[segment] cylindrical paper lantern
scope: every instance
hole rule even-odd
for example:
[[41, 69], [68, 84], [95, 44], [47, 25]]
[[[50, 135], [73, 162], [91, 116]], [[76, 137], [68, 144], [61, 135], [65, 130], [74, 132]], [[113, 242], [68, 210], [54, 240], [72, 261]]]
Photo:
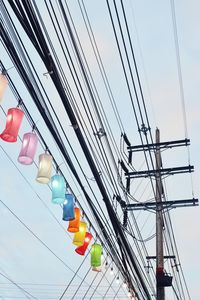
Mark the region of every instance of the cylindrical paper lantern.
[[52, 160], [53, 160], [51, 155], [46, 153], [39, 155], [39, 163], [38, 172], [36, 180], [40, 183], [46, 184], [50, 181], [52, 170]]
[[24, 113], [21, 109], [17, 108], [10, 108], [8, 111], [6, 119], [6, 127], [0, 136], [4, 141], [11, 142], [16, 142], [19, 130], [24, 114]]
[[81, 213], [79, 208], [77, 207], [75, 207], [74, 211], [75, 215], [75, 219], [70, 221], [69, 222], [69, 223], [67, 231], [72, 232], [74, 233], [79, 231], [80, 219], [80, 215]]
[[29, 132], [31, 133], [25, 133], [23, 137], [23, 140], [21, 149], [20, 153], [18, 157], [18, 162], [25, 165], [29, 165], [33, 163], [38, 141], [38, 137], [37, 136], [34, 132]]
[[66, 194], [65, 195], [65, 202], [63, 204], [63, 220], [68, 221], [75, 219], [74, 204], [74, 196], [72, 194], [68, 193]]
[[0, 74], [0, 105], [2, 102], [2, 98], [3, 100], [4, 93], [8, 85], [8, 81], [5, 75], [4, 74]]
[[65, 200], [65, 196], [66, 186], [64, 178], [62, 175], [57, 174], [53, 176], [52, 176], [51, 180], [52, 194], [52, 202], [56, 204], [63, 204]]
[[102, 246], [99, 244], [94, 243], [92, 246], [91, 253], [90, 251], [91, 255], [91, 266], [94, 267], [100, 267], [101, 265], [101, 258], [102, 250]]
[[85, 239], [84, 238], [84, 243], [83, 245], [76, 248], [75, 251], [80, 255], [84, 255], [87, 248], [93, 236], [92, 235], [90, 232], [86, 232]]
[[82, 246], [84, 243], [86, 232], [87, 227], [87, 223], [82, 221], [81, 220], [79, 227], [79, 231], [74, 234], [73, 244], [78, 246]]

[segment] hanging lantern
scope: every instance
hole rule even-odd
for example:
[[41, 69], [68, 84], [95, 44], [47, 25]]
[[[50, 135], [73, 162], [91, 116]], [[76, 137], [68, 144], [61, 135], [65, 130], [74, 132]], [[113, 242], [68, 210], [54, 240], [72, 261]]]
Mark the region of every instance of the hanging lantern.
[[24, 114], [24, 113], [21, 109], [17, 108], [10, 108], [8, 111], [6, 119], [6, 127], [3, 132], [0, 136], [4, 141], [11, 142], [16, 142], [19, 130]]
[[69, 221], [75, 219], [74, 204], [74, 196], [72, 194], [68, 193], [66, 194], [65, 195], [65, 202], [63, 204], [63, 220], [65, 221]]
[[82, 246], [84, 243], [86, 234], [87, 224], [86, 222], [82, 221], [81, 220], [79, 227], [79, 231], [74, 234], [73, 244], [78, 246]]
[[33, 163], [38, 141], [38, 138], [36, 134], [32, 132], [28, 133], [25, 133], [23, 137], [23, 140], [21, 149], [20, 153], [18, 157], [18, 162], [25, 165], [29, 165]]
[[80, 217], [81, 213], [79, 208], [77, 207], [76, 206], [74, 210], [75, 216], [74, 220], [69, 221], [68, 229], [67, 230], [68, 232], [72, 232], [74, 233], [79, 231], [80, 219]]
[[95, 267], [99, 267], [101, 266], [101, 262], [102, 246], [100, 244], [96, 244], [96, 243], [92, 245], [92, 248], [90, 254], [91, 252], [91, 266], [97, 268]]
[[87, 249], [90, 242], [93, 236], [92, 235], [90, 232], [86, 232], [85, 239], [84, 238], [84, 243], [83, 245], [76, 248], [75, 251], [80, 255], [84, 255], [86, 250]]
[[63, 204], [65, 200], [65, 196], [66, 186], [64, 178], [62, 175], [57, 174], [53, 176], [52, 176], [51, 180], [52, 194], [52, 202], [56, 204]]
[[3, 74], [0, 74], [0, 104], [1, 104], [3, 99], [4, 93], [8, 85], [8, 81], [5, 75], [6, 74], [1, 73]]
[[39, 183], [47, 184], [50, 180], [52, 171], [52, 160], [53, 160], [51, 155], [46, 153], [39, 155], [39, 162], [38, 173], [36, 179]]

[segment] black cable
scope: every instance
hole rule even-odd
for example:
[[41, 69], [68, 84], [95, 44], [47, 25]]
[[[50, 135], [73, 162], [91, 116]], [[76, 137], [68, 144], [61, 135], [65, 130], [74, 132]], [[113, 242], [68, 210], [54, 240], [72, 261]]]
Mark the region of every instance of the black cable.
[[[83, 95], [86, 102], [87, 107], [89, 108], [89, 106], [87, 104], [86, 98], [84, 95], [83, 88], [82, 90], [81, 84], [74, 66], [71, 56], [67, 47], [66, 42], [63, 35], [61, 28], [58, 21], [51, 3], [51, 0], [50, 2], [57, 25], [60, 31], [60, 33], [63, 39], [63, 41], [65, 45], [66, 50], [70, 58], [70, 61], [73, 67], [73, 72], [68, 61], [64, 50], [62, 46], [61, 41], [58, 35], [58, 33], [56, 29], [51, 15], [48, 8], [46, 1], [45, 2], [46, 5], [51, 19], [57, 36], [62, 49], [64, 55], [71, 73], [73, 79], [78, 90], [79, 92], [79, 89], [75, 80], [75, 76], [76, 76], [77, 79]], [[109, 164], [108, 159], [107, 158], [107, 163], [106, 160], [104, 158], [105, 154], [106, 155], [104, 150], [104, 154], [101, 149], [99, 147], [99, 149], [101, 152], [99, 158], [99, 159], [103, 159], [100, 157], [103, 157], [104, 163], [106, 167], [108, 175], [111, 171], [109, 165], [107, 168], [107, 164]], [[93, 128], [94, 135], [98, 144], [101, 143], [100, 139], [98, 139], [95, 133], [96, 132], [97, 132], [97, 127], [96, 127], [94, 133], [94, 130]], [[80, 93], [79, 94], [80, 98], [83, 105], [87, 114], [87, 112], [86, 108], [83, 102], [83, 99]], [[89, 145], [90, 145], [90, 142], [86, 134], [85, 135], [85, 136], [87, 140]], [[111, 183], [113, 186], [113, 181], [112, 176], [109, 175], [110, 178], [112, 183]], [[89, 120], [91, 127], [93, 127], [91, 122], [89, 116], [87, 115]], [[98, 152], [97, 148], [95, 146], [96, 151]], [[56, 57], [56, 55], [54, 52], [54, 56]], [[90, 117], [91, 115], [92, 117], [91, 112], [90, 111]], [[62, 69], [61, 66], [58, 68]], [[93, 116], [92, 118], [94, 124]], [[80, 109], [79, 112], [81, 115]], [[38, 13], [39, 15], [39, 11], [37, 11]], [[40, 17], [41, 23], [42, 21]], [[91, 137], [90, 133], [89, 136]], [[115, 182], [114, 185], [116, 186]], [[64, 73], [63, 70], [62, 73]], [[74, 74], [72, 73], [75, 73], [75, 75]]]
[[[84, 152], [87, 157], [90, 166], [96, 178], [96, 181], [98, 184], [105, 201], [112, 223], [113, 223], [112, 217], [113, 218], [117, 220], [113, 212], [112, 206], [111, 206], [105, 190], [94, 163], [83, 138], [81, 133], [78, 128], [76, 131], [75, 131], [80, 142], [82, 146]], [[76, 119], [72, 112], [68, 102], [66, 100], [67, 100], [62, 90], [62, 85], [60, 84], [59, 77], [57, 74], [57, 71], [54, 65], [52, 60], [51, 62], [53, 65], [53, 74], [51, 74], [51, 76], [55, 83], [62, 99], [63, 97], [66, 102], [64, 102], [66, 110], [68, 110], [68, 114], [72, 122], [72, 125], [76, 125]], [[127, 249], [126, 245], [127, 243], [126, 239], [123, 233], [118, 225], [114, 223], [113, 226], [116, 232], [119, 232], [121, 237], [123, 241], [123, 245], [131, 257], [132, 264], [135, 265], [136, 271], [137, 269], [135, 263], [129, 248]], [[144, 284], [139, 272], [137, 270], [137, 274], [140, 279], [143, 286], [143, 288], [147, 294], [148, 296], [148, 292]], [[33, 13], [31, 10], [29, 17], [30, 19], [34, 18]], [[26, 11], [28, 15], [29, 8], [30, 7], [26, 6]], [[46, 65], [49, 62], [45, 61]], [[35, 18], [33, 23], [36, 22]], [[44, 40], [40, 42], [44, 43]], [[57, 138], [57, 142], [59, 142], [58, 140]]]
[[[72, 38], [71, 39], [72, 44], [74, 47], [75, 53], [81, 72], [84, 81], [87, 89], [95, 110], [95, 112], [101, 125], [101, 127], [103, 130], [104, 133], [103, 123], [102, 125], [100, 114], [99, 116], [98, 110], [96, 104], [94, 93], [91, 85], [81, 56], [77, 45], [74, 37]], [[119, 189], [118, 188], [114, 180], [112, 179], [114, 178], [110, 164], [103, 146], [102, 143], [101, 138], [98, 139], [96, 135], [95, 135], [97, 143], [101, 145], [101, 149], [98, 149], [101, 151], [101, 155], [103, 155], [103, 160], [105, 156], [105, 158], [104, 163], [108, 165], [107, 170], [108, 174], [112, 174], [109, 176], [112, 183], [115, 187], [115, 189]], [[93, 118], [88, 105], [85, 97], [84, 97], [88, 110], [89, 108], [90, 116]], [[95, 129], [96, 133], [97, 131], [97, 126]], [[57, 19], [54, 12], [54, 15], [57, 21]], [[60, 29], [61, 33], [61, 34], [63, 38], [62, 32]], [[57, 23], [59, 27], [58, 20], [57, 22]], [[65, 41], [63, 37], [64, 42], [65, 44]], [[88, 66], [87, 63], [86, 61], [86, 65]], [[52, 10], [53, 8], [51, 4]], [[106, 134], [105, 137], [106, 139]]]
[[[115, 215], [113, 213], [113, 209], [110, 203], [103, 185], [100, 177], [99, 176], [98, 172], [85, 142], [79, 129], [78, 127], [76, 131], [75, 131], [83, 150], [87, 158], [89, 164], [93, 172], [96, 179], [96, 181], [103, 196], [112, 222], [112, 224], [114, 220], [111, 219], [116, 219]], [[53, 75], [52, 73], [51, 76], [54, 81], [61, 96], [61, 99], [64, 98], [67, 100], [65, 96], [62, 92], [62, 87], [59, 81], [59, 77], [56, 74], [54, 69]], [[71, 120], [74, 125], [76, 124], [76, 119], [70, 107], [68, 101], [64, 102], [65, 107]], [[114, 223], [113, 226], [118, 232], [118, 229], [123, 240], [123, 243], [126, 244], [126, 239], [121, 229], [118, 225]], [[64, 14], [66, 20], [67, 26], [68, 24], [70, 34], [72, 34], [66, 15]], [[139, 279], [141, 280], [144, 290], [148, 293], [144, 284], [142, 278]], [[130, 249], [128, 249], [129, 254], [131, 254]], [[135, 264], [133, 259], [131, 259], [133, 264]], [[62, 7], [62, 4], [60, 0], [59, 2]], [[136, 264], [135, 267], [137, 269]], [[140, 277], [139, 272], [138, 275]]]
[[37, 298], [27, 291], [20, 286], [20, 285], [13, 281], [13, 280], [2, 273], [0, 271], [0, 275], [9, 281], [14, 285], [20, 290], [21, 290], [26, 297], [26, 298], [31, 299], [31, 298], [35, 299], [39, 299]]
[[[1, 204], [18, 220], [36, 239], [51, 253], [68, 269], [73, 273], [75, 273], [75, 271], [68, 266], [52, 249], [51, 251], [51, 248], [44, 242], [29, 228], [15, 213], [0, 199]], [[82, 280], [82, 277], [78, 275], [77, 276]]]
[[151, 133], [151, 130], [146, 107], [144, 96], [142, 89], [140, 78], [136, 61], [134, 52], [132, 43], [129, 29], [128, 24], [124, 7], [123, 2], [123, 0], [120, 0], [122, 9], [125, 22], [127, 32], [128, 36], [129, 43], [131, 48], [132, 58], [133, 56], [134, 65], [136, 73], [138, 83], [141, 96], [144, 109], [146, 119], [148, 128], [149, 128], [149, 132], [151, 137], [151, 140], [153, 140]]

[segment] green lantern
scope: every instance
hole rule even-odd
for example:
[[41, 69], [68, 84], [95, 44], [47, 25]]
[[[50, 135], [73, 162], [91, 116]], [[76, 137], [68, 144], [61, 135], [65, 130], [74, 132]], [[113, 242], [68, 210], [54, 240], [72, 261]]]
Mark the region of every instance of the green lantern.
[[91, 266], [93, 267], [97, 267], [101, 266], [101, 258], [102, 250], [102, 246], [99, 244], [94, 243], [92, 246], [91, 250], [90, 254], [91, 252]]

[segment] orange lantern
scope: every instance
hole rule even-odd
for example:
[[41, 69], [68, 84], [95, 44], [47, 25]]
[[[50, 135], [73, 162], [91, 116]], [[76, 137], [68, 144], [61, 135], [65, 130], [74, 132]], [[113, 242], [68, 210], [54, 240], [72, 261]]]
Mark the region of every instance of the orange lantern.
[[0, 137], [5, 141], [10, 142], [16, 142], [19, 130], [24, 114], [24, 113], [21, 109], [17, 108], [10, 108], [8, 111], [6, 119], [6, 127]]
[[76, 207], [75, 207], [74, 211], [75, 215], [75, 218], [74, 219], [69, 221], [69, 223], [67, 231], [70, 232], [74, 233], [79, 231], [80, 219], [81, 211], [80, 213], [80, 208]]

